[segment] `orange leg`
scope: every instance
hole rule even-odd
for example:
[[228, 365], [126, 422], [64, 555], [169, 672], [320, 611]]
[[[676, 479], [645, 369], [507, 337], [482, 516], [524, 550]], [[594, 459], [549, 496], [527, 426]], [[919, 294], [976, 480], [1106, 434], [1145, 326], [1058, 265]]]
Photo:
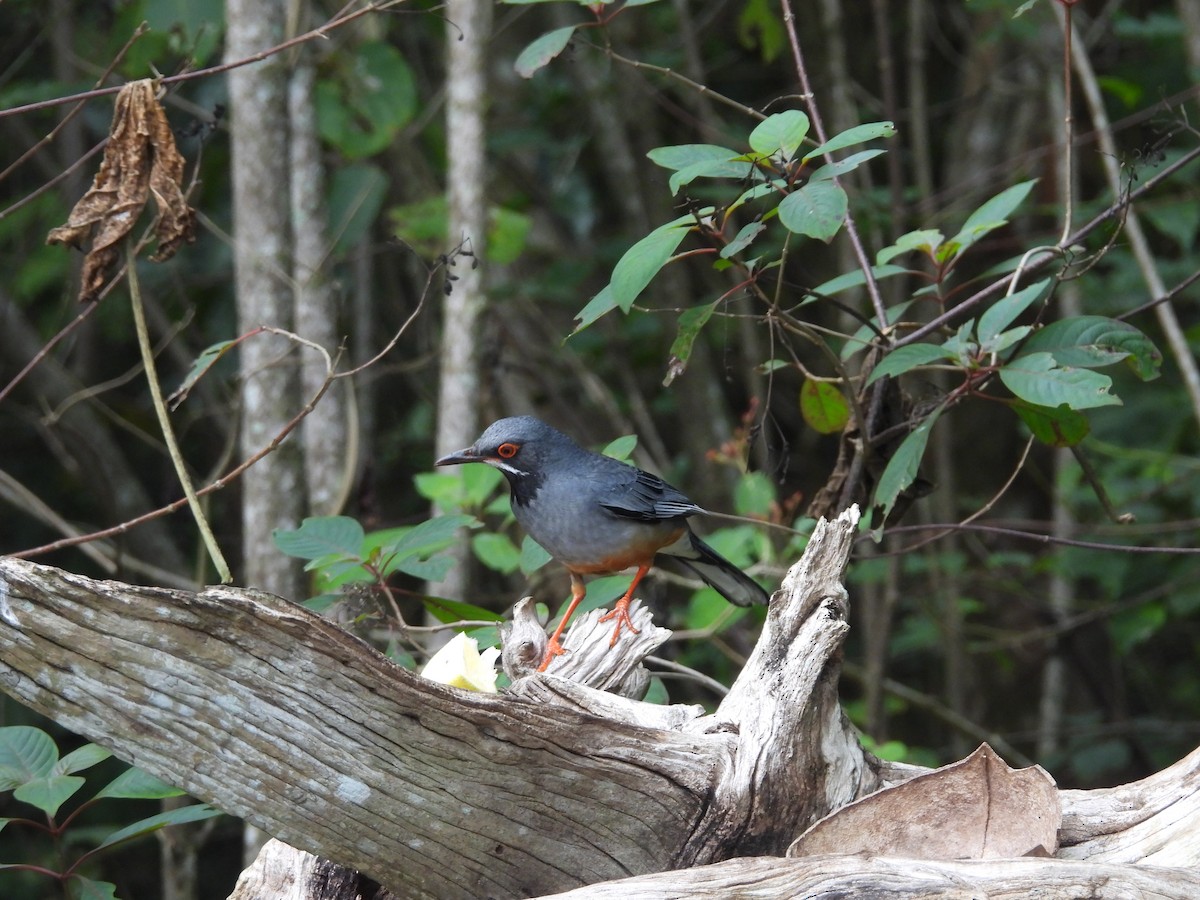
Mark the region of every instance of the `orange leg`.
[[623, 625], [635, 634], [641, 633], [634, 626], [629, 616], [628, 611], [633, 593], [639, 583], [651, 567], [650, 562], [639, 566], [637, 571], [625, 595], [618, 601], [613, 610], [600, 618], [600, 622], [616, 619], [617, 623], [610, 642], [610, 648], [615, 646], [619, 638]]
[[559, 639], [573, 613], [586, 594], [586, 587], [581, 576], [571, 571], [570, 576], [571, 580], [572, 600], [549, 641], [545, 655], [537, 671], [543, 672], [554, 658], [565, 653], [560, 643]]

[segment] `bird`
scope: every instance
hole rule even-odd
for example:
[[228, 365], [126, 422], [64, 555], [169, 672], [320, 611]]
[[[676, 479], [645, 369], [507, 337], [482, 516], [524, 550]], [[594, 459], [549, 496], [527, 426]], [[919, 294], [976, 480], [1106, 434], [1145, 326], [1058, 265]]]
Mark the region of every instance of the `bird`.
[[436, 467], [482, 462], [502, 472], [510, 486], [510, 502], [515, 518], [533, 540], [568, 571], [573, 599], [550, 639], [538, 671], [544, 671], [553, 659], [564, 652], [559, 639], [570, 617], [587, 593], [584, 576], [615, 573], [637, 567], [627, 591], [600, 621], [616, 621], [609, 648], [616, 645], [623, 628], [638, 634], [628, 613], [634, 590], [660, 555], [673, 558], [738, 607], [768, 603], [769, 597], [764, 588], [702, 541], [690, 528], [687, 518], [707, 512], [661, 478], [636, 467], [583, 448], [569, 436], [533, 416], [517, 416], [495, 420], [471, 446], [436, 459]]

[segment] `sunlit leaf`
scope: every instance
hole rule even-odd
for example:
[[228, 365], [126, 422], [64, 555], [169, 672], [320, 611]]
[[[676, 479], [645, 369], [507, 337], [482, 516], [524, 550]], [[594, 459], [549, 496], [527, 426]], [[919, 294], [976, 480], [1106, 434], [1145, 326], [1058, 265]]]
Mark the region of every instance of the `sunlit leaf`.
[[1006, 328], [1034, 302], [1042, 297], [1050, 284], [1051, 279], [1043, 279], [997, 301], [988, 308], [979, 319], [977, 333], [980, 345], [987, 350], [1001, 332]]
[[848, 200], [845, 191], [831, 181], [809, 182], [783, 199], [778, 208], [780, 221], [790, 231], [829, 242], [841, 227], [848, 211]]
[[771, 115], [757, 124], [750, 134], [748, 140], [750, 147], [757, 152], [769, 157], [781, 153], [785, 160], [791, 160], [809, 131], [809, 118], [804, 112], [797, 110], [786, 110]]
[[83, 777], [71, 775], [53, 775], [31, 780], [14, 789], [13, 795], [16, 799], [34, 806], [41, 810], [48, 816], [52, 817], [56, 815], [62, 803], [71, 797], [86, 783]]
[[807, 152], [804, 157], [805, 161], [860, 143], [879, 138], [889, 138], [895, 135], [896, 131], [894, 123], [885, 121], [884, 122], [864, 123], [853, 127], [834, 136], [824, 143]]
[[1075, 410], [1111, 405], [1121, 405], [1120, 399], [1109, 392], [1111, 378], [1085, 368], [1059, 366], [1048, 351], [1021, 355], [998, 369], [1000, 379], [1016, 396], [1035, 405], [1055, 408], [1063, 404]]
[[629, 248], [614, 268], [611, 281], [612, 296], [616, 303], [623, 311], [628, 312], [633, 303], [654, 277], [670, 259], [694, 223], [691, 219], [685, 217], [656, 228]]
[[293, 530], [276, 529], [273, 533], [273, 539], [276, 545], [283, 553], [297, 558], [313, 560], [328, 556], [342, 556], [357, 557], [362, 551], [365, 534], [361, 525], [354, 518], [343, 516], [311, 517], [304, 519], [300, 528]]
[[171, 785], [136, 767], [131, 767], [119, 775], [97, 794], [95, 798], [160, 799], [184, 795], [184, 791]]
[[59, 759], [59, 751], [53, 740], [42, 730], [29, 726], [0, 726], [0, 791], [11, 790], [34, 779], [49, 775]]
[[850, 417], [850, 408], [843, 393], [834, 385], [828, 382], [806, 379], [801, 388], [800, 395], [800, 409], [805, 422], [818, 433], [825, 434], [837, 433], [844, 429]]
[[1121, 321], [1099, 316], [1079, 316], [1051, 323], [1032, 335], [1023, 347], [1025, 353], [1049, 352], [1060, 366], [1101, 367], [1126, 359], [1133, 370], [1142, 380], [1150, 380], [1158, 376], [1162, 360], [1161, 353], [1146, 335], [1133, 326]]
[[135, 822], [112, 833], [100, 843], [97, 849], [102, 849], [161, 829], [168, 826], [200, 821], [222, 814], [221, 811], [205, 804], [194, 804], [173, 809]]
[[610, 442], [601, 452], [604, 455], [622, 461], [627, 460], [637, 446], [638, 440], [637, 436], [633, 434], [629, 434], [617, 438]]
[[506, 535], [494, 532], [484, 532], [472, 535], [471, 544], [475, 556], [488, 568], [509, 575], [520, 567], [520, 551]]
[[514, 68], [523, 78], [531, 78], [536, 71], [545, 66], [563, 51], [572, 37], [577, 26], [571, 25], [556, 29], [540, 36], [524, 48], [515, 61]]
[[1010, 215], [1028, 195], [1038, 180], [1034, 179], [1009, 187], [984, 203], [970, 215], [958, 233], [950, 242], [958, 245], [958, 252], [965, 250], [989, 232], [1006, 224]]
[[90, 742], [61, 758], [52, 770], [52, 774], [72, 774], [91, 767], [111, 757], [111, 751]]
[[761, 233], [766, 229], [766, 225], [759, 221], [753, 221], [743, 226], [732, 241], [722, 248], [719, 257], [726, 259], [734, 256], [746, 249], [757, 237]]
[[611, 284], [602, 289], [575, 316], [578, 323], [570, 334], [574, 335], [594, 323], [598, 319], [618, 306]]
[[524, 574], [529, 574], [543, 567], [552, 559], [551, 555], [531, 538], [527, 536], [522, 540], [520, 569]]

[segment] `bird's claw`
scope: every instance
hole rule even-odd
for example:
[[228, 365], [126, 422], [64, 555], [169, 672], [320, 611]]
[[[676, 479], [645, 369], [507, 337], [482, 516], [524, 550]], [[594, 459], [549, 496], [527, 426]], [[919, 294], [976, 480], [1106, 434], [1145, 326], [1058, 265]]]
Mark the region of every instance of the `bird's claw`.
[[601, 623], [615, 619], [617, 623], [610, 641], [610, 648], [615, 647], [619, 639], [623, 625], [634, 634], [641, 633], [634, 625], [628, 613], [629, 603], [619, 601], [614, 609], [602, 616], [597, 622]]
[[548, 644], [542, 661], [536, 670], [539, 672], [544, 672], [555, 657], [565, 654], [565, 650], [556, 638], [552, 638]]

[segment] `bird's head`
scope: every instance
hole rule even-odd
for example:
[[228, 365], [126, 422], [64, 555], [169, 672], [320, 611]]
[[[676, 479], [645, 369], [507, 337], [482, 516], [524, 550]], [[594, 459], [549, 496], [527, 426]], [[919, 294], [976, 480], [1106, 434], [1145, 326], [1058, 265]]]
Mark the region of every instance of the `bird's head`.
[[544, 474], [545, 466], [558, 455], [576, 450], [576, 445], [565, 435], [530, 415], [500, 419], [490, 425], [472, 446], [442, 457], [435, 462], [436, 467], [476, 462], [488, 464], [502, 471], [511, 482], [529, 478], [539, 478]]

